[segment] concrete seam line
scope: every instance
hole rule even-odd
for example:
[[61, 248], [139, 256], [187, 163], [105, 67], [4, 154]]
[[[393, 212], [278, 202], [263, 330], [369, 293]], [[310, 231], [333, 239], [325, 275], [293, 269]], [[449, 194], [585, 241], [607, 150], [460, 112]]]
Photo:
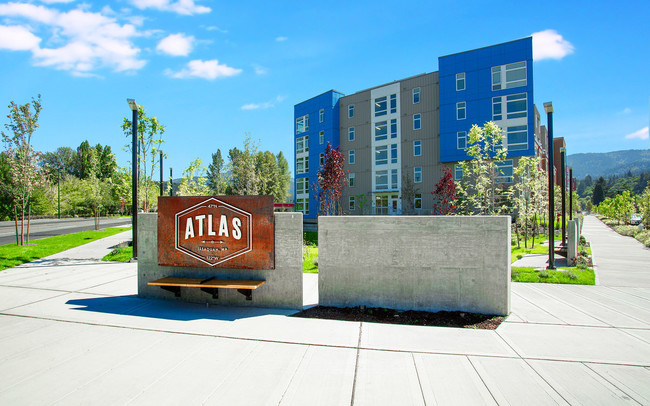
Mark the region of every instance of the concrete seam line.
[[[580, 308], [560, 298], [554, 296], [545, 292], [538, 287], [531, 287], [531, 289], [536, 290], [540, 294], [547, 297], [575, 310], [584, 315], [599, 321], [611, 327], [616, 327], [602, 319], [584, 311]], [[588, 327], [600, 327], [598, 326], [594, 326], [588, 325]], [[564, 286], [559, 288], [564, 289]], [[580, 296], [584, 298], [582, 295]], [[590, 300], [586, 298], [585, 298], [585, 299]], [[606, 307], [608, 306], [603, 306]], [[612, 310], [614, 309], [609, 309]]]
[[310, 345], [306, 345], [300, 361], [297, 365], [296, 368], [293, 373], [291, 378], [288, 383], [287, 386], [283, 392], [278, 403], [278, 405], [282, 404], [283, 401], [287, 392], [294, 380], [297, 375], [297, 373], [300, 369], [300, 368], [305, 361], [307, 353], [312, 346]]
[[[514, 294], [518, 296], [523, 300], [524, 300], [529, 303], [536, 308], [546, 313], [552, 317], [562, 321], [559, 317], [557, 317], [553, 314], [546, 310], [540, 307], [522, 295], [515, 292], [511, 292]], [[537, 324], [539, 323], [534, 323]]]
[[[591, 363], [588, 363], [582, 362], [582, 364], [602, 379], [607, 382], [633, 400], [638, 403], [641, 404], [635, 397], [630, 395], [626, 390], [624, 390], [620, 387], [612, 380], [608, 379], [606, 375], [600, 373], [594, 369], [589, 365]], [[633, 389], [629, 388], [626, 387], [626, 389], [630, 390], [637, 395], [638, 395]]]
[[[571, 399], [566, 399], [559, 390], [557, 390], [545, 376], [541, 373], [532, 365], [531, 364], [528, 359], [523, 359], [522, 357], [522, 359], [531, 369], [534, 373], [538, 376], [561, 398], [568, 404], [572, 404]], [[558, 386], [560, 386], [561, 387], [562, 386], [558, 384]]]
[[476, 366], [472, 361], [469, 356], [465, 356], [465, 357], [468, 361], [483, 384], [488, 392], [492, 397], [494, 401], [498, 406], [499, 402], [494, 394], [490, 389], [489, 385], [485, 381], [483, 377], [478, 370]]
[[360, 352], [361, 345], [362, 335], [363, 322], [359, 322], [359, 334], [358, 341], [356, 349], [355, 368], [354, 373], [352, 391], [350, 405], [354, 405], [355, 399], [355, 394], [357, 378], [358, 369]]
[[418, 381], [418, 383], [423, 402], [426, 406], [426, 398], [425, 398], [421, 380], [416, 361], [414, 353], [410, 352], [411, 356]]

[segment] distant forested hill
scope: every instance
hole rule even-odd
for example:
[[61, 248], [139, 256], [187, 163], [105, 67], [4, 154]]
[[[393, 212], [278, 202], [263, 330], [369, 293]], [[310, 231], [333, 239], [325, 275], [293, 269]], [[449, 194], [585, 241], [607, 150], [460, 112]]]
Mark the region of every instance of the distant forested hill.
[[614, 175], [619, 176], [627, 174], [629, 170], [634, 174], [638, 174], [641, 172], [650, 172], [650, 150], [623, 150], [604, 153], [583, 153], [568, 155], [567, 160], [569, 166], [573, 168], [573, 176], [578, 179], [583, 179], [588, 175], [595, 179], [601, 176], [606, 178]]

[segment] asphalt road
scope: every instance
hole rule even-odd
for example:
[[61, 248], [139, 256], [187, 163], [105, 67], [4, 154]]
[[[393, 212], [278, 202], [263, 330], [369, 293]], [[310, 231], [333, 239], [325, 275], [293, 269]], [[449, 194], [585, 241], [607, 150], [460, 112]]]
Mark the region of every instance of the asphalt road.
[[[94, 218], [68, 218], [66, 219], [46, 219], [32, 220], [30, 226], [30, 240], [33, 240], [58, 235], [69, 234], [89, 230], [94, 230]], [[15, 243], [16, 239], [15, 234], [15, 225], [13, 221], [2, 221], [0, 224], [0, 245], [6, 244]], [[131, 226], [131, 217], [123, 218], [100, 218], [100, 228]], [[24, 223], [26, 228], [27, 222]]]

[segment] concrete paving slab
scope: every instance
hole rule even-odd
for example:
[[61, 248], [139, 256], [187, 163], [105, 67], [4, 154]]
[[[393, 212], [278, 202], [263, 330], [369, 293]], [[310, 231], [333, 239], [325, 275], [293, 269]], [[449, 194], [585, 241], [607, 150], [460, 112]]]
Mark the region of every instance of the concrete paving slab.
[[621, 291], [634, 296], [642, 298], [648, 300], [650, 300], [650, 288], [630, 287], [608, 287], [611, 289]]
[[365, 350], [360, 350], [359, 355], [353, 402], [350, 404], [359, 405], [425, 405], [421, 389], [413, 355], [409, 353]]
[[112, 247], [123, 242], [127, 242], [132, 240], [132, 236], [131, 229], [127, 231], [123, 232], [98, 240], [46, 257], [46, 259], [56, 259], [60, 258], [75, 259], [95, 259], [100, 260], [112, 251]]
[[[232, 370], [221, 384], [213, 388], [212, 393], [202, 403], [208, 405], [230, 405], [239, 404], [262, 405], [278, 405], [304, 357], [308, 347], [299, 345], [275, 343], [264, 343], [258, 347], [240, 364]], [[248, 383], [243, 391], [242, 381]]]
[[525, 358], [605, 363], [611, 363], [646, 366], [650, 366], [650, 345], [618, 329], [612, 328], [531, 324], [505, 323], [500, 326], [497, 332], [520, 355]]
[[497, 403], [503, 405], [546, 405], [553, 404], [564, 405], [569, 404], [522, 359], [514, 359], [494, 357], [478, 357], [470, 356], [469, 359]]
[[523, 296], [527, 301], [531, 302], [537, 307], [558, 318], [564, 322], [563, 324], [595, 326], [609, 326], [597, 318], [592, 317], [586, 313], [546, 293], [546, 289], [538, 284], [519, 284], [517, 287], [517, 295]]
[[373, 323], [362, 323], [362, 329], [360, 347], [368, 349], [374, 349], [436, 353], [443, 354], [466, 354], [500, 356], [516, 356], [515, 352], [498, 336], [494, 330], [487, 330], [416, 326], [396, 325]]
[[303, 307], [310, 307], [318, 305], [318, 273], [303, 273]]
[[587, 363], [586, 366], [594, 371], [599, 375], [624, 392], [628, 396], [635, 400], [640, 404], [650, 404], [650, 372], [649, 368], [631, 366], [604, 364], [599, 364]]
[[[252, 356], [264, 343], [246, 340], [236, 340], [208, 337], [195, 337], [200, 339], [195, 341], [184, 359], [165, 373], [158, 375], [151, 384], [141, 386], [141, 392], [125, 403], [125, 405], [165, 405], [174, 406], [183, 404], [188, 405], [200, 404], [211, 395], [215, 388], [220, 387], [232, 371], [237, 369], [246, 360]], [[242, 390], [242, 401], [248, 391]], [[249, 379], [244, 379], [244, 383], [251, 383]]]
[[[562, 324], [566, 324], [562, 320], [536, 305], [527, 299], [524, 293], [526, 292], [519, 293], [519, 283], [512, 283], [511, 302], [511, 308], [512, 314], [516, 315], [520, 320], [526, 323]], [[515, 320], [507, 320], [511, 322]]]
[[638, 404], [625, 393], [582, 363], [552, 361], [530, 360], [529, 365], [567, 401], [571, 404], [596, 405], [615, 405]]
[[642, 341], [647, 342], [645, 343], [650, 344], [650, 329], [622, 329], [620, 330], [624, 332], [637, 338]]
[[462, 355], [413, 354], [423, 394], [426, 404], [437, 405], [496, 405], [495, 401], [468, 358]]
[[298, 406], [306, 405], [315, 406], [338, 405], [350, 405], [352, 394], [357, 351], [353, 349], [315, 346], [310, 346], [307, 351], [296, 373], [281, 400], [280, 405], [285, 406], [293, 405]]
[[636, 297], [617, 290], [610, 289], [606, 287], [598, 287], [594, 288], [587, 286], [576, 286], [570, 290], [578, 295], [596, 301], [602, 305], [608, 307], [625, 315], [636, 319], [646, 324], [650, 324], [650, 304], [647, 300]]
[[10, 287], [0, 286], [0, 311], [4, 312], [17, 307], [33, 303], [39, 302], [39, 301], [60, 296], [65, 295], [65, 292], [45, 290], [40, 290], [15, 287]]
[[131, 275], [124, 278], [116, 280], [110, 282], [87, 288], [81, 289], [78, 291], [81, 293], [85, 293], [103, 295], [122, 296], [137, 295], [137, 275]]

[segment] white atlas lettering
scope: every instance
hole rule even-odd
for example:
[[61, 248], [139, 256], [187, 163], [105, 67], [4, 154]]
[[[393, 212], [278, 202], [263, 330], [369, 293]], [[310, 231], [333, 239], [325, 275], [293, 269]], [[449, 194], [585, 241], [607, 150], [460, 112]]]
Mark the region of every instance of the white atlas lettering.
[[194, 237], [194, 231], [192, 219], [190, 216], [187, 220], [186, 225], [185, 239], [192, 238]]
[[237, 240], [241, 239], [241, 228], [240, 230], [241, 224], [241, 219], [234, 217], [232, 220], [233, 231], [232, 232], [232, 236]]
[[212, 220], [213, 216], [214, 215], [210, 214], [208, 216], [208, 235], [211, 236], [215, 236], [217, 232], [213, 231], [213, 222]]
[[227, 224], [227, 219], [225, 215], [221, 215], [221, 217], [219, 227], [219, 234], [217, 235], [222, 236], [229, 237], [228, 225]]

